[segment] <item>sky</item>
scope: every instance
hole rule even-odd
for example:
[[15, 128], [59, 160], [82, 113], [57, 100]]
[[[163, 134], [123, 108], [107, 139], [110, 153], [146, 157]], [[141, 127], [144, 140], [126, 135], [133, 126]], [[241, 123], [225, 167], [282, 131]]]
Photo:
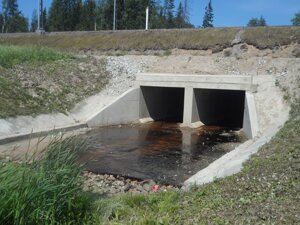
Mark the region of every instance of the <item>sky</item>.
[[[291, 20], [296, 12], [300, 12], [300, 0], [212, 0], [212, 2], [214, 13], [214, 26], [217, 27], [245, 26], [251, 18], [263, 16], [266, 20], [268, 25], [276, 26], [279, 25], [291, 25]], [[196, 27], [202, 24], [205, 8], [209, 0], [189, 0], [190, 16], [190, 20]], [[38, 0], [18, 0], [19, 8], [27, 18], [31, 18], [33, 10], [38, 8]], [[48, 10], [52, 1], [53, 0], [44, 0], [44, 5]], [[180, 0], [175, 0], [177, 6]]]

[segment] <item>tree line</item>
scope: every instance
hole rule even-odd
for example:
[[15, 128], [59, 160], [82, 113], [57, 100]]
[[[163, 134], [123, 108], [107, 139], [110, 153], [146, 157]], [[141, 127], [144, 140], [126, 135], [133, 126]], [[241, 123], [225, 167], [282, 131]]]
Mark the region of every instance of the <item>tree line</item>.
[[[46, 31], [54, 31], [109, 30], [113, 29], [114, 4], [114, 0], [53, 0], [48, 11], [45, 9], [42, 10], [41, 24]], [[174, 0], [165, 0], [162, 2], [159, 0], [117, 0], [116, 9], [116, 27], [118, 30], [141, 29], [145, 29], [145, 8], [149, 7], [149, 29], [174, 28], [192, 28], [193, 26], [189, 20], [189, 11], [188, 0], [182, 0], [176, 8]], [[2, 0], [2, 11], [0, 14], [0, 24], [2, 33], [17, 32], [36, 31], [38, 24], [38, 14], [36, 10], [33, 11], [31, 22], [19, 11], [18, 7], [17, 0]]]
[[[56, 31], [69, 31], [110, 30], [113, 28], [114, 8], [114, 0], [53, 0], [48, 10], [42, 8], [41, 24], [44, 29], [49, 32]], [[117, 0], [116, 9], [116, 28], [120, 30], [141, 29], [145, 29], [145, 8], [149, 7], [149, 29], [178, 28], [190, 28], [195, 27], [190, 23], [189, 4], [189, 0], [181, 0], [177, 6], [175, 6], [175, 0]], [[25, 32], [29, 31], [33, 32], [36, 31], [38, 24], [38, 13], [34, 9], [30, 23], [18, 8], [17, 0], [2, 0], [2, 10], [0, 13], [0, 28], [2, 33]], [[203, 28], [214, 27], [214, 14], [212, 2], [213, 1], [209, 0], [205, 8], [205, 12], [202, 25]], [[246, 26], [266, 26], [268, 22], [262, 17], [260, 18], [251, 18]], [[292, 20], [292, 24], [296, 26], [300, 25], [300, 10]]]
[[[114, 6], [114, 0], [63, 0], [53, 0], [49, 10], [45, 28], [49, 31], [63, 31], [86, 30], [110, 30], [113, 28]], [[164, 0], [163, 2], [156, 0], [116, 0], [116, 28], [120, 30], [141, 29], [145, 29], [145, 11], [146, 7], [149, 7], [149, 29], [170, 28], [183, 28], [194, 27], [189, 21], [188, 0], [181, 1], [176, 9], [174, 0]]]

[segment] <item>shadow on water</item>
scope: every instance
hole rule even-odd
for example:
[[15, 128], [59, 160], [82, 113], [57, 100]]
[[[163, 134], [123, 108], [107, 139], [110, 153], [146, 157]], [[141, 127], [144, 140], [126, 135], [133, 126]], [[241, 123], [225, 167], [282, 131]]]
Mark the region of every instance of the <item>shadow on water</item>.
[[81, 155], [80, 161], [86, 164], [86, 169], [94, 173], [119, 175], [132, 178], [141, 179], [151, 179], [166, 184], [180, 185], [187, 179], [201, 169], [206, 167], [215, 160], [233, 149], [238, 145], [243, 142], [244, 138], [237, 132], [230, 131], [220, 127], [202, 127], [198, 129], [179, 128], [177, 124], [158, 122], [148, 124], [117, 127], [108, 127], [96, 129], [89, 132], [85, 136], [89, 138], [89, 146], [88, 151]]

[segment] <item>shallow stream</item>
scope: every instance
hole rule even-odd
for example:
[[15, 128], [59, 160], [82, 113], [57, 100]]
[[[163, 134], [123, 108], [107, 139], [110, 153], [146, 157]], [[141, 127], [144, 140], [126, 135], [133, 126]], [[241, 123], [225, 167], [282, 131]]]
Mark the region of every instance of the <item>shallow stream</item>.
[[161, 122], [148, 123], [150, 124], [137, 125], [115, 126], [96, 129], [90, 131], [85, 135], [89, 140], [89, 149], [80, 157], [80, 161], [86, 164], [86, 169], [91, 172], [98, 174], [109, 174], [144, 180], [148, 179], [152, 179], [164, 184], [181, 185], [188, 178], [234, 148], [245, 140], [242, 133], [219, 127], [202, 127], [198, 129], [181, 128], [176, 124]]

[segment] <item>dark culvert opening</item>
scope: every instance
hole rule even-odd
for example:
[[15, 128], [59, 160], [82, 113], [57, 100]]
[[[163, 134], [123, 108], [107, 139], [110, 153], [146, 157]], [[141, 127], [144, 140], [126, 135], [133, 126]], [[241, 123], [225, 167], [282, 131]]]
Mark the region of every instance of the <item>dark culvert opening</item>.
[[243, 127], [244, 108], [245, 98], [245, 91], [231, 90], [223, 90], [201, 89], [194, 89], [194, 91], [198, 113], [197, 117], [199, 116], [201, 122], [207, 125], [213, 125], [231, 128], [238, 129]]
[[184, 100], [184, 88], [149, 87], [141, 87], [142, 94], [148, 111], [151, 118], [156, 121], [177, 122], [183, 123]]

